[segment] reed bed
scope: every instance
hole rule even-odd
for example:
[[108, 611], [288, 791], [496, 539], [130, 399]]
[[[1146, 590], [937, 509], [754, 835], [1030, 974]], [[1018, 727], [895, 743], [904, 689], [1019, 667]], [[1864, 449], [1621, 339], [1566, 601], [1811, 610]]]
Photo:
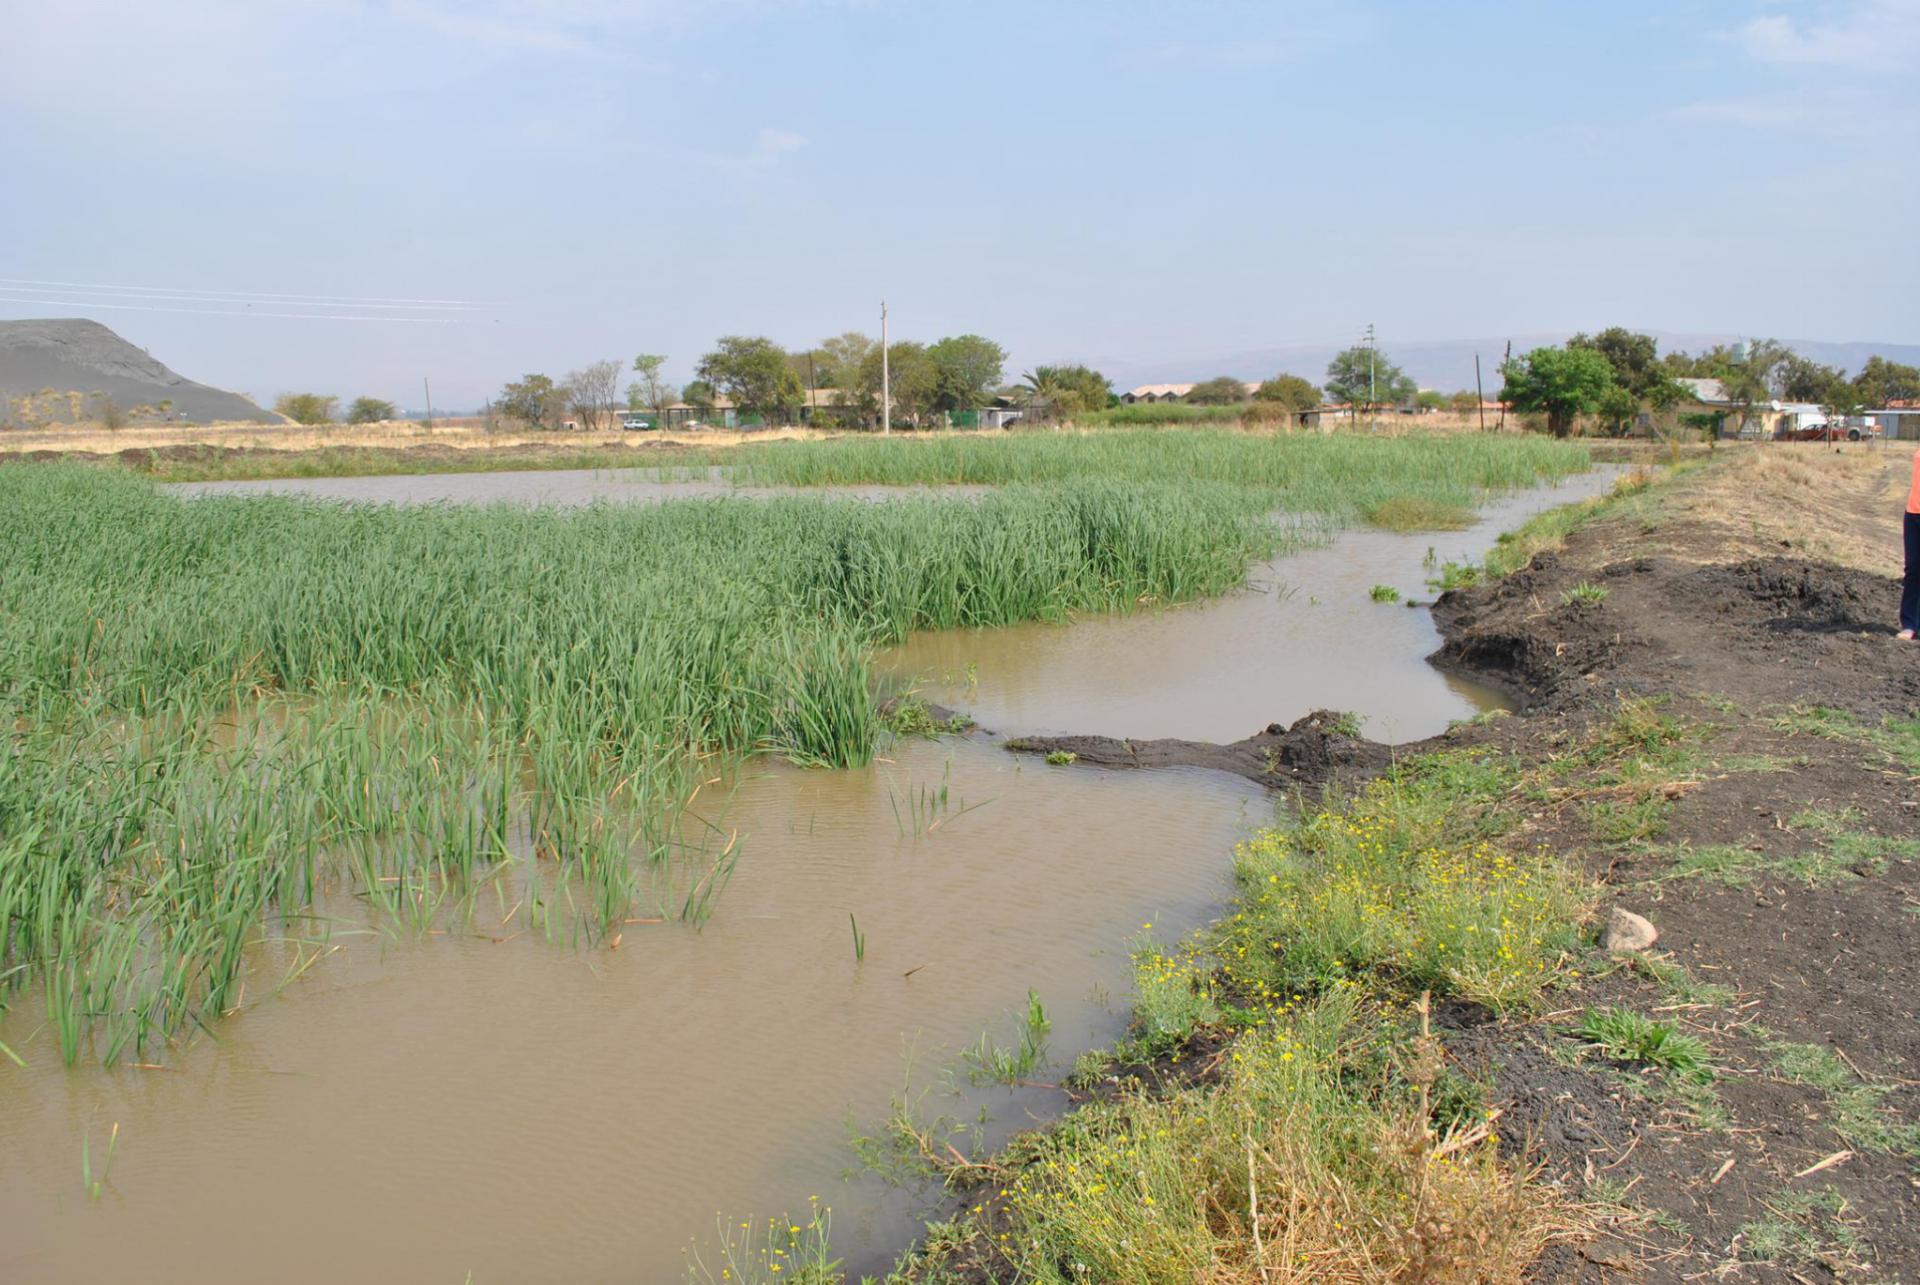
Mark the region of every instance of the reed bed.
[[870, 652], [914, 629], [1003, 624], [1224, 592], [1284, 537], [1242, 490], [1222, 486], [1088, 482], [963, 499], [706, 501], [566, 510], [353, 507], [280, 497], [176, 499], [135, 478], [76, 467], [0, 469], [0, 821], [0, 988], [41, 991], [62, 1056], [72, 1063], [87, 1044], [113, 1062], [235, 1006], [248, 946], [263, 931], [319, 950], [332, 897], [349, 896], [398, 932], [464, 922], [573, 940], [610, 939], [637, 904], [652, 917], [702, 918], [738, 850], [688, 809], [719, 759], [760, 752], [831, 767], [867, 763], [884, 735]]
[[945, 435], [898, 441], [850, 438], [776, 443], [746, 448], [734, 456], [738, 476], [753, 483], [790, 485], [1049, 484], [1087, 480], [1134, 482], [1174, 479], [1216, 483], [1261, 492], [1272, 509], [1351, 524], [1410, 500], [1455, 513], [1479, 502], [1487, 493], [1534, 485], [1592, 467], [1585, 445], [1539, 437], [1433, 436], [1382, 437], [1305, 434], [1256, 435], [1209, 429], [979, 436]]

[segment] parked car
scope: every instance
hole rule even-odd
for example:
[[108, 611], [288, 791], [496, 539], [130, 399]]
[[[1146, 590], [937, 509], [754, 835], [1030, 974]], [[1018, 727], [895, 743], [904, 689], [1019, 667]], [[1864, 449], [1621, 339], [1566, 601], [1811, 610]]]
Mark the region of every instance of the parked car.
[[[1849, 431], [1830, 421], [1793, 427], [1776, 429], [1773, 435], [1774, 441], [1832, 442], [1846, 439]], [[1858, 440], [1859, 430], [1853, 430], [1853, 440]]]
[[627, 431], [650, 431], [657, 427], [655, 420], [652, 416], [636, 414], [627, 414], [622, 421], [622, 430]]
[[1773, 441], [1806, 441], [1825, 442], [1873, 440], [1881, 437], [1881, 430], [1878, 424], [1873, 423], [1848, 425], [1843, 422], [1826, 422], [1776, 430], [1773, 435]]

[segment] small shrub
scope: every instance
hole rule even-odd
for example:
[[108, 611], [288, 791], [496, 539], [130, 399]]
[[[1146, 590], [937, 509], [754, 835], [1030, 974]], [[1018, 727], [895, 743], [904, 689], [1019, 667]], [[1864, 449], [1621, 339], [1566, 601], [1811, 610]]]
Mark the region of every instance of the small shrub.
[[1402, 596], [1398, 589], [1390, 585], [1376, 584], [1370, 590], [1371, 601], [1383, 603], [1395, 603], [1400, 601]]
[[1651, 1066], [1697, 1083], [1713, 1077], [1708, 1048], [1700, 1038], [1679, 1032], [1674, 1023], [1657, 1021], [1623, 1008], [1609, 1007], [1587, 1010], [1575, 1032], [1590, 1045], [1612, 1061]]
[[1605, 601], [1610, 592], [1606, 587], [1583, 581], [1561, 595], [1563, 604], [1575, 606], [1595, 606]]
[[1044, 760], [1047, 764], [1057, 766], [1069, 765], [1077, 761], [1077, 754], [1067, 750], [1057, 749], [1047, 753]]

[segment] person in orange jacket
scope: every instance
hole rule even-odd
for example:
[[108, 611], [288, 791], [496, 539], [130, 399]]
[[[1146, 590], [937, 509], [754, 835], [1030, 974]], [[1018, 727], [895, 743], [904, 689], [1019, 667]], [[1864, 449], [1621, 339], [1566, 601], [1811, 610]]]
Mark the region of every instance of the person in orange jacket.
[[1914, 456], [1912, 482], [1904, 513], [1904, 576], [1900, 610], [1900, 630], [1897, 637], [1912, 642], [1920, 630], [1920, 450]]

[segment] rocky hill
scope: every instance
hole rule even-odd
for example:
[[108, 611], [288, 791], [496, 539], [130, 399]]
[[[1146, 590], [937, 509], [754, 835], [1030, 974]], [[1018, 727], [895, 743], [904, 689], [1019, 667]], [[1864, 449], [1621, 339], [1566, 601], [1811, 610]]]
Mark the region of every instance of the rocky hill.
[[90, 319], [0, 320], [0, 427], [23, 427], [84, 420], [103, 420], [116, 413], [130, 419], [166, 419], [189, 422], [238, 421], [278, 422], [279, 417], [241, 396], [186, 379], [103, 325]]

